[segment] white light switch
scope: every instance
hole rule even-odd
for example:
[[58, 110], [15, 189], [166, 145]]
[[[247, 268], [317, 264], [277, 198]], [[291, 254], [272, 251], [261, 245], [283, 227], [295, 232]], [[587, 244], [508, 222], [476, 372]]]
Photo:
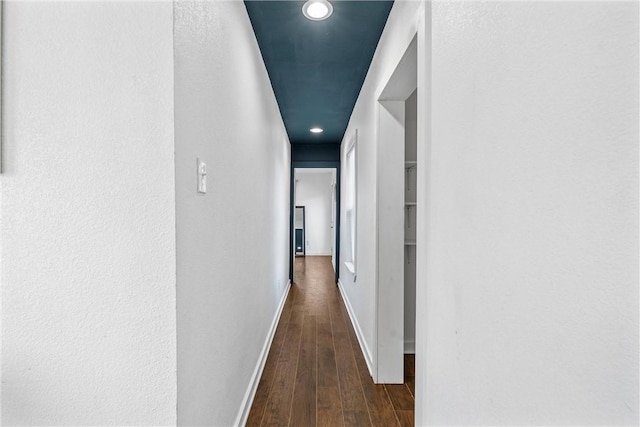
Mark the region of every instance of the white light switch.
[[197, 157], [197, 183], [198, 181], [197, 189], [198, 193], [206, 193], [206, 186], [207, 188], [206, 181], [207, 171], [206, 164], [201, 160]]

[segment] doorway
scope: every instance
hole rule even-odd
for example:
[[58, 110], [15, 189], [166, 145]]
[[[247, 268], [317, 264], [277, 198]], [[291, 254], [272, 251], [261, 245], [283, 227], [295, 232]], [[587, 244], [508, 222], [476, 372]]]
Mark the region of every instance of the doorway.
[[[337, 167], [292, 167], [292, 204], [294, 208], [291, 234], [292, 251], [291, 262], [293, 267], [296, 256], [330, 256], [335, 277], [337, 281], [336, 267], [339, 254], [338, 230], [339, 189], [339, 171]], [[304, 211], [304, 225], [299, 217]]]
[[415, 354], [416, 296], [416, 253], [418, 242], [416, 233], [419, 207], [417, 203], [417, 150], [417, 38], [413, 38], [378, 99], [378, 178], [377, 182], [378, 230], [376, 304], [376, 342], [375, 379], [377, 383], [400, 384], [404, 382], [405, 354]]

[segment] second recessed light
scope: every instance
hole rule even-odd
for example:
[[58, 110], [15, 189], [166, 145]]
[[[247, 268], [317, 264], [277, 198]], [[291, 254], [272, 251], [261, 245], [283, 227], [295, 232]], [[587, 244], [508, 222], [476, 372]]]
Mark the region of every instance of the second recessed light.
[[323, 129], [318, 127], [314, 127], [310, 129], [310, 132], [315, 133], [322, 133], [323, 131]]

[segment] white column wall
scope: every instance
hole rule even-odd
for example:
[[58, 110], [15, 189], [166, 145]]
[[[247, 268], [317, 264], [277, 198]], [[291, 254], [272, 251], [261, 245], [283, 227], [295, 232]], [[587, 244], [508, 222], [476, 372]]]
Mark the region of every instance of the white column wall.
[[175, 203], [174, 186], [172, 3], [94, 2], [4, 2], [3, 78], [4, 174], [0, 176], [0, 228], [2, 304], [2, 425], [176, 425]]
[[638, 296], [638, 2], [434, 2], [433, 7], [432, 98], [430, 226], [427, 232], [431, 253], [427, 274], [417, 285], [427, 287], [426, 299], [417, 303], [426, 311], [426, 323], [418, 340], [426, 340], [426, 363], [421, 366], [418, 402], [423, 411], [419, 423], [433, 425], [634, 425], [639, 423], [638, 400]]

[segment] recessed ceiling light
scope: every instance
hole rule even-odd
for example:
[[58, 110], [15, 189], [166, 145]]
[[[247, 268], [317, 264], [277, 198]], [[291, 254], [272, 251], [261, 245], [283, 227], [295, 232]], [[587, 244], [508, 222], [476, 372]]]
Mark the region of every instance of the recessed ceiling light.
[[333, 11], [333, 7], [329, 1], [325, 0], [309, 0], [302, 6], [302, 11], [305, 17], [311, 20], [318, 21], [326, 19], [331, 15]]
[[323, 129], [318, 127], [314, 127], [310, 129], [310, 132], [315, 133], [322, 133], [323, 131]]

